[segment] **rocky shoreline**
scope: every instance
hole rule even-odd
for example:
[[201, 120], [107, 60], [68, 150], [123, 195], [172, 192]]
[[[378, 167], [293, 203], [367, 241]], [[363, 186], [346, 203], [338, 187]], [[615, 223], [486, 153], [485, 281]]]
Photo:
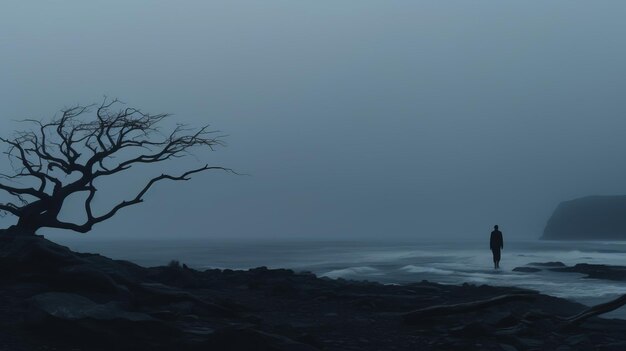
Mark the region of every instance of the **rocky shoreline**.
[[[335, 280], [289, 270], [258, 268], [245, 271], [221, 270], [197, 271], [175, 261], [164, 267], [145, 268], [126, 261], [112, 260], [97, 254], [77, 253], [39, 237], [0, 235], [0, 350], [297, 350], [440, 350], [455, 349], [478, 350], [626, 350], [626, 321], [593, 317], [576, 324], [569, 323], [567, 318], [586, 310], [586, 306], [521, 288], [469, 285], [441, 285], [425, 281], [404, 285], [387, 285], [364, 281]], [[621, 271], [615, 267], [604, 269], [579, 265], [570, 267], [534, 265], [537, 269], [576, 270], [597, 278], [600, 270], [617, 278]]]
[[567, 266], [561, 262], [547, 262], [545, 263], [530, 263], [524, 266], [514, 268], [513, 271], [519, 272], [532, 273], [547, 270], [554, 272], [569, 273], [576, 273], [583, 274], [585, 279], [600, 279], [618, 281], [626, 281], [626, 266], [614, 266], [599, 264], [594, 264], [580, 263], [573, 266]]

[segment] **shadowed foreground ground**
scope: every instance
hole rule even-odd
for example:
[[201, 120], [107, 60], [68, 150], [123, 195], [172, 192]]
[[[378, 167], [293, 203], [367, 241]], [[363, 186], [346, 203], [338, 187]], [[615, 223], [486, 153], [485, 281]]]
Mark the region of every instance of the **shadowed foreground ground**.
[[[0, 234], [0, 350], [112, 350], [297, 350], [439, 350], [446, 349], [487, 350], [626, 350], [626, 321], [593, 318], [578, 326], [565, 327], [558, 323], [558, 316], [570, 316], [584, 310], [583, 305], [517, 288], [464, 285], [460, 286], [442, 285], [426, 282], [397, 286], [366, 282], [320, 279], [311, 274], [261, 268], [244, 271], [218, 270], [196, 271], [180, 265], [147, 269], [125, 261], [115, 261], [96, 254], [79, 254], [39, 237], [11, 237]], [[452, 314], [440, 314], [438, 309], [422, 311], [407, 318], [407, 312], [434, 306], [463, 303], [512, 294], [524, 299], [504, 299], [495, 304], [488, 303], [477, 309], [464, 307]]]

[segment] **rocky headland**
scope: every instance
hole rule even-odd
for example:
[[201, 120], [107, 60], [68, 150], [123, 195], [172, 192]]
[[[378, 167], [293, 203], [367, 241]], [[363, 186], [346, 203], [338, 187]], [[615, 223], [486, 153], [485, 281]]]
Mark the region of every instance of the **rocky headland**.
[[[0, 236], [0, 350], [276, 350], [446, 350], [451, 349], [484, 350], [626, 350], [626, 321], [605, 319], [587, 315], [587, 306], [520, 288], [465, 285], [441, 285], [425, 281], [404, 285], [385, 285], [371, 282], [321, 278], [309, 273], [281, 269], [271, 270], [262, 267], [245, 271], [221, 270], [197, 271], [175, 261], [164, 267], [145, 268], [126, 261], [112, 260], [97, 254], [77, 253], [37, 236]], [[545, 269], [564, 269], [568, 267], [550, 265]]]
[[553, 213], [545, 227], [542, 239], [555, 240], [626, 240], [626, 196], [589, 196], [560, 203]]

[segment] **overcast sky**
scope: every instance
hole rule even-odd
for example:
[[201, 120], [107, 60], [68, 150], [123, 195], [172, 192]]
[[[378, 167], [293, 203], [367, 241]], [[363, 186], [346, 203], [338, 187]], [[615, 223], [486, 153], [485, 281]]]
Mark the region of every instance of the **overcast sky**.
[[[153, 113], [172, 112], [176, 120], [197, 125], [209, 124], [227, 134], [228, 147], [198, 156], [200, 160], [237, 169], [248, 177], [211, 173], [197, 175], [192, 182], [158, 185], [147, 196], [145, 202], [96, 227], [88, 236], [146, 238], [150, 237], [317, 238], [411, 238], [484, 236], [496, 222], [505, 234], [518, 238], [538, 238], [552, 210], [560, 201], [591, 194], [626, 194], [626, 20], [626, 2], [620, 1], [309, 1], [195, 1], [121, 0], [93, 1], [6, 1], [0, 12], [0, 133], [7, 137], [15, 126], [10, 120], [30, 117], [48, 118], [65, 105], [97, 102], [106, 94]], [[143, 170], [110, 182], [106, 196], [129, 197], [149, 174]]]

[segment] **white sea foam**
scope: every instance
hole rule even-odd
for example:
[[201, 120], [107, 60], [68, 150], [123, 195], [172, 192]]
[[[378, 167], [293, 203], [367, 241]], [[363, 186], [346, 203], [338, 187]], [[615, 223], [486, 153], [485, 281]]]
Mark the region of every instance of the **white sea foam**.
[[321, 274], [321, 276], [335, 279], [339, 278], [358, 277], [364, 278], [368, 276], [379, 275], [385, 274], [378, 269], [372, 267], [364, 266], [359, 267], [349, 267], [347, 268], [334, 270]]
[[399, 269], [410, 273], [423, 273], [440, 274], [447, 275], [451, 274], [455, 274], [455, 272], [450, 270], [441, 269], [432, 267], [422, 266], [408, 265], [401, 268]]

